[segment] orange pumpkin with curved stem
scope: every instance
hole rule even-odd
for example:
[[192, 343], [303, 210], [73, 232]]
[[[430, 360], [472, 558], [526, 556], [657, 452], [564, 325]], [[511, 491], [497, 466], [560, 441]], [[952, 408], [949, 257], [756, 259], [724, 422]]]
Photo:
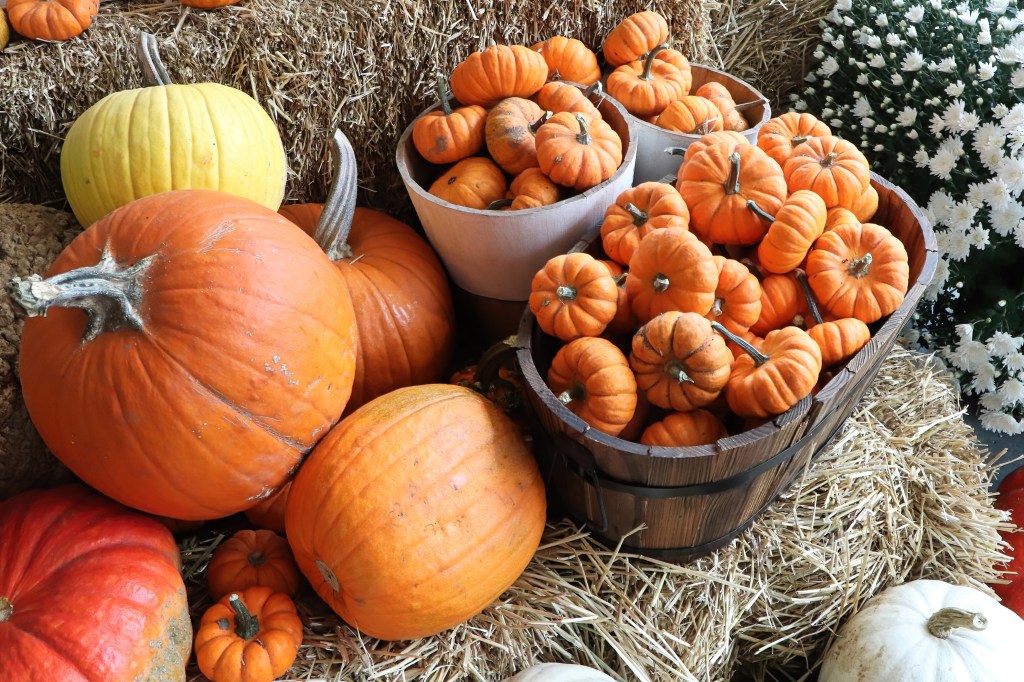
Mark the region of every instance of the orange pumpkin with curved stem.
[[716, 323], [712, 323], [715, 330], [741, 347], [746, 353], [735, 360], [724, 392], [730, 407], [738, 416], [746, 418], [766, 418], [784, 413], [809, 394], [817, 382], [822, 366], [821, 354], [818, 346], [804, 330], [791, 326], [769, 332], [759, 350]]
[[690, 229], [706, 240], [717, 244], [736, 245], [751, 245], [761, 241], [771, 223], [749, 208], [748, 202], [752, 201], [766, 213], [776, 215], [787, 197], [786, 183], [781, 170], [761, 149], [753, 145], [737, 146], [730, 151], [729, 145], [709, 145], [683, 164], [676, 185], [690, 209]]
[[560, 348], [552, 360], [547, 376], [547, 384], [561, 403], [592, 427], [611, 436], [617, 436], [633, 417], [637, 402], [637, 384], [627, 359], [613, 343], [603, 338], [585, 338], [574, 340]]
[[821, 352], [823, 369], [827, 369], [847, 360], [857, 353], [860, 349], [870, 341], [871, 335], [870, 329], [863, 321], [850, 317], [826, 321], [822, 317], [813, 293], [807, 281], [806, 273], [799, 268], [793, 272], [801, 287], [814, 323], [808, 327], [807, 332], [819, 347]]
[[735, 333], [740, 334], [748, 329], [759, 320], [761, 309], [761, 288], [756, 277], [741, 262], [716, 255], [713, 259], [719, 274], [714, 303], [711, 309], [706, 315], [707, 319], [718, 322]]
[[630, 260], [626, 285], [631, 306], [639, 321], [646, 322], [666, 311], [692, 312], [700, 316], [706, 315], [713, 307], [718, 280], [718, 271], [709, 249], [691, 233], [680, 228], [663, 228], [649, 233], [639, 244]]
[[621, 265], [611, 260], [600, 260], [612, 276], [618, 289], [618, 297], [615, 317], [607, 324], [606, 333], [611, 334], [632, 334], [639, 327], [639, 323], [629, 303], [628, 292], [626, 286], [627, 274]]
[[681, 196], [670, 183], [646, 182], [621, 192], [614, 203], [607, 208], [600, 229], [603, 249], [610, 258], [622, 265], [627, 265], [641, 240], [654, 230], [670, 227], [688, 229], [689, 215], [687, 207]]
[[673, 64], [655, 59], [660, 47], [651, 51], [644, 61], [635, 61], [618, 67], [607, 77], [607, 89], [609, 94], [618, 101], [633, 115], [643, 117], [661, 114], [670, 103], [686, 96], [689, 90], [689, 78]]
[[[758, 263], [768, 273], [781, 274], [792, 271], [802, 263], [814, 242], [824, 232], [827, 214], [825, 203], [817, 194], [808, 190], [798, 190], [790, 195], [775, 216], [765, 215], [764, 217], [772, 221], [767, 233], [757, 248]], [[750, 207], [757, 212], [761, 209], [754, 204]]]
[[757, 145], [782, 167], [791, 156], [795, 148], [812, 138], [832, 135], [831, 129], [812, 114], [795, 112], [788, 112], [767, 121], [758, 131]]
[[669, 31], [666, 19], [655, 11], [641, 11], [625, 18], [614, 27], [606, 37], [602, 49], [607, 63], [614, 67], [635, 61], [668, 39]]
[[453, 110], [450, 103], [445, 80], [439, 75], [437, 79], [437, 92], [441, 109], [428, 112], [416, 120], [413, 126], [412, 135], [414, 146], [423, 158], [434, 164], [454, 163], [477, 153], [483, 147], [485, 140], [485, 125], [488, 111], [477, 105], [464, 106]]
[[820, 195], [828, 208], [839, 206], [850, 208], [856, 204], [870, 185], [870, 167], [866, 158], [857, 146], [850, 142], [834, 136], [813, 137], [795, 148], [783, 168], [786, 183], [790, 193], [800, 190], [810, 190]]
[[669, 447], [687, 447], [713, 444], [729, 435], [727, 429], [719, 418], [705, 409], [697, 409], [687, 412], [678, 412], [667, 415], [663, 420], [653, 423], [647, 427], [641, 436], [640, 443], [645, 445]]
[[561, 189], [554, 183], [538, 168], [528, 168], [515, 177], [511, 183], [506, 198], [512, 200], [510, 206], [512, 210], [519, 210], [553, 204], [561, 199]]
[[512, 175], [520, 173], [525, 169], [538, 166], [535, 135], [537, 131], [552, 113], [543, 110], [532, 100], [516, 97], [510, 97], [503, 100], [493, 107], [487, 115], [485, 136], [487, 148], [492, 158], [502, 170]]
[[659, 127], [669, 130], [689, 134], [705, 135], [712, 132], [724, 130], [724, 116], [714, 103], [702, 97], [687, 95], [668, 104], [658, 117], [656, 123]]
[[503, 198], [507, 190], [507, 183], [504, 173], [494, 162], [487, 158], [473, 156], [458, 162], [431, 184], [429, 193], [453, 204], [483, 210], [495, 201]]
[[270, 587], [256, 586], [228, 594], [204, 612], [197, 631], [195, 646], [195, 656], [201, 672], [213, 682], [269, 682], [284, 674], [295, 661], [303, 637], [302, 624], [293, 601], [288, 595], [274, 592]]
[[619, 295], [615, 281], [605, 266], [588, 254], [576, 252], [557, 256], [549, 260], [533, 278], [528, 304], [543, 331], [564, 341], [571, 341], [582, 336], [599, 336], [616, 315]]
[[532, 97], [547, 81], [548, 65], [543, 55], [527, 47], [519, 45], [492, 45], [480, 51], [471, 54], [454, 68], [450, 78], [450, 86], [457, 100], [466, 105], [479, 105], [488, 109], [507, 97]]
[[61, 41], [76, 37], [82, 33], [90, 26], [98, 12], [100, 0], [8, 0], [6, 6], [8, 19], [15, 32], [24, 37], [36, 40]]
[[554, 36], [542, 42], [534, 44], [531, 48], [543, 56], [548, 66], [548, 79], [569, 81], [586, 85], [590, 85], [600, 80], [601, 74], [597, 56], [582, 42], [576, 39], [559, 36]]
[[651, 404], [668, 409], [684, 412], [708, 405], [717, 397], [728, 381], [733, 359], [722, 338], [713, 332], [709, 321], [695, 313], [669, 311], [659, 315], [646, 324], [634, 335], [629, 363], [636, 376], [638, 389], [644, 391]]
[[569, 83], [562, 81], [550, 81], [543, 86], [533, 98], [541, 109], [555, 113], [563, 112], [587, 114], [593, 118], [601, 118], [600, 110], [590, 101], [589, 94], [595, 90], [593, 86], [583, 90]]
[[622, 161], [622, 143], [617, 133], [602, 119], [589, 117], [585, 114], [562, 112], [554, 115], [538, 129], [536, 139], [537, 157], [541, 170], [553, 181], [560, 185], [584, 191], [599, 184], [613, 175]]
[[[736, 335], [756, 348], [760, 348], [763, 343], [764, 339], [758, 336], [749, 330], [747, 330]], [[735, 359], [746, 353], [739, 345], [726, 338], [726, 344]], [[728, 408], [726, 400], [726, 412]], [[724, 396], [721, 398], [724, 400]]]
[[281, 534], [285, 532], [284, 518], [288, 495], [291, 487], [290, 480], [272, 495], [262, 500], [248, 509], [244, 513], [249, 522], [258, 528], [270, 530]]
[[750, 331], [759, 336], [764, 336], [770, 331], [790, 325], [802, 326], [804, 314], [810, 314], [806, 309], [806, 304], [795, 277], [792, 273], [768, 275], [761, 280], [761, 313], [757, 321], [751, 326]]
[[903, 301], [909, 285], [909, 267], [906, 249], [902, 242], [884, 227], [871, 223], [860, 225], [844, 223], [823, 234], [816, 242], [808, 256], [806, 270], [809, 284], [821, 306], [831, 315], [838, 318], [854, 317], [866, 323], [871, 323], [895, 311]]
[[274, 591], [294, 596], [299, 589], [300, 575], [287, 541], [271, 530], [241, 530], [218, 546], [212, 556], [206, 570], [209, 594], [213, 599], [218, 600], [229, 593], [258, 585], [269, 587]]

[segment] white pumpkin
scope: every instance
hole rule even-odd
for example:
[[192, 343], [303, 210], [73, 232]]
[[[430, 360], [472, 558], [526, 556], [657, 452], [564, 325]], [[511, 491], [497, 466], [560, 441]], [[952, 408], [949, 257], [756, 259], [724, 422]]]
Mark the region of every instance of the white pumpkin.
[[874, 597], [842, 626], [825, 656], [818, 682], [1019, 682], [1024, 676], [1017, 654], [1024, 643], [1024, 619], [979, 590], [934, 580], [916, 580], [886, 590]]
[[559, 663], [542, 663], [533, 666], [505, 680], [504, 682], [615, 682], [613, 678], [595, 669], [583, 665]]

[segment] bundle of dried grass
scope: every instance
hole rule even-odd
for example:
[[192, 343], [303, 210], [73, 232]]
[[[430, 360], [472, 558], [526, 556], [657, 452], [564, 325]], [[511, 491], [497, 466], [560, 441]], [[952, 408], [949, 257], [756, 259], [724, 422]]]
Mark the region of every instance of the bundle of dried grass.
[[[843, 618], [885, 586], [924, 576], [980, 587], [998, 576], [993, 566], [1004, 560], [998, 530], [1008, 527], [1005, 514], [992, 509], [983, 452], [962, 418], [953, 386], [912, 352], [897, 348], [885, 362], [873, 386], [839, 436], [785, 495], [732, 544], [699, 561], [679, 566], [604, 549], [566, 521], [548, 528], [539, 552], [521, 577], [496, 603], [470, 622], [434, 637], [412, 642], [387, 643], [359, 636], [308, 593], [299, 598], [306, 627], [305, 642], [288, 680], [497, 680], [538, 661], [581, 662], [628, 680], [726, 680], [739, 671], [756, 679], [804, 679], [816, 666], [832, 631]], [[221, 536], [184, 542], [185, 570], [197, 615], [207, 604], [201, 571]]]
[[789, 109], [786, 95], [801, 85], [812, 61], [811, 55], [822, 34], [821, 21], [835, 5], [835, 0], [719, 0], [712, 11], [711, 21], [719, 59], [727, 71], [756, 85], [772, 102], [773, 112], [782, 113]]
[[[540, 2], [536, 0], [461, 0], [454, 2], [424, 2], [416, 0], [332, 0], [326, 3], [297, 0], [250, 0], [214, 11], [195, 11], [175, 1], [132, 0], [103, 4], [95, 22], [80, 38], [61, 44], [16, 43], [0, 56], [0, 82], [5, 84], [4, 104], [0, 109], [0, 201], [60, 202], [59, 148], [68, 127], [87, 108], [112, 91], [141, 86], [142, 80], [134, 52], [139, 30], [154, 33], [174, 82], [216, 81], [242, 89], [263, 104], [280, 128], [291, 168], [287, 192], [288, 200], [323, 200], [332, 177], [328, 143], [334, 128], [342, 128], [358, 152], [362, 203], [409, 217], [411, 210], [394, 162], [397, 139], [416, 114], [433, 102], [434, 73], [447, 73], [468, 54], [493, 41], [529, 45], [553, 35], [573, 36], [595, 47], [620, 19], [651, 4], [641, 0], [610, 2]], [[705, 59], [710, 41], [708, 15], [701, 0], [662, 0], [656, 8], [669, 18], [675, 45], [696, 60]]]

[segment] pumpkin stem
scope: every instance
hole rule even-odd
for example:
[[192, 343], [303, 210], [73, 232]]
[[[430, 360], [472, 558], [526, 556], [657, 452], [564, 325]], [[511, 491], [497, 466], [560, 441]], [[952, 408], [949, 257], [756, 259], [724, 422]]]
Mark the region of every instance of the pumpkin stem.
[[812, 291], [808, 282], [806, 273], [802, 268], [797, 268], [793, 271], [801, 287], [812, 316], [817, 325], [824, 322]]
[[739, 111], [743, 111], [761, 104], [767, 104], [767, 98], [758, 98], [760, 99], [752, 100], [747, 102], [739, 103], [734, 106], [734, 110]]
[[930, 616], [926, 624], [929, 634], [940, 639], [947, 639], [956, 628], [966, 628], [976, 631], [984, 631], [988, 625], [988, 619], [981, 613], [972, 612], [954, 607], [947, 607], [941, 609]]
[[838, 158], [838, 155], [834, 152], [829, 152], [820, 162], [821, 168], [828, 168], [833, 166]]
[[564, 405], [568, 406], [571, 402], [582, 400], [585, 396], [585, 390], [583, 386], [577, 383], [575, 383], [571, 388], [561, 392], [558, 396], [559, 401]]
[[694, 134], [703, 135], [707, 134], [712, 131], [712, 126], [713, 122], [718, 120], [719, 117], [715, 117], [707, 118], [695, 127]]
[[39, 275], [31, 275], [24, 279], [16, 276], [12, 278], [8, 287], [11, 298], [30, 316], [45, 316], [50, 306], [82, 308], [89, 316], [83, 335], [83, 342], [89, 342], [104, 332], [112, 332], [128, 327], [141, 331], [144, 325], [138, 309], [142, 299], [144, 276], [154, 257], [150, 255], [127, 268], [120, 267], [106, 246], [97, 265], [78, 268], [43, 280]]
[[633, 218], [634, 225], [638, 227], [643, 226], [649, 219], [649, 215], [630, 202], [624, 208]]
[[673, 380], [679, 383], [694, 383], [694, 381], [685, 370], [685, 367], [677, 360], [673, 360], [665, 365], [665, 373]]
[[0, 623], [8, 621], [13, 614], [14, 609], [12, 604], [6, 597], [0, 596]]
[[148, 86], [155, 86], [170, 85], [172, 81], [160, 57], [155, 36], [147, 32], [140, 32], [137, 47], [137, 53], [143, 73], [144, 82]]
[[723, 308], [725, 299], [720, 297], [716, 297], [712, 307], [710, 311], [715, 317], [720, 317], [723, 313]]
[[740, 193], [740, 178], [741, 158], [739, 153], [735, 151], [728, 156], [731, 165], [730, 172], [725, 184], [725, 192], [728, 196]]
[[256, 550], [250, 553], [247, 558], [249, 564], [254, 567], [258, 567], [264, 565], [266, 562], [266, 555], [261, 551]]
[[507, 198], [503, 198], [501, 199], [497, 199], [492, 202], [488, 204], [485, 210], [499, 210], [502, 208], [510, 206], [513, 204], [513, 199]]
[[552, 115], [552, 111], [545, 111], [538, 120], [532, 123], [528, 126], [530, 131], [534, 135], [536, 135], [537, 131]]
[[581, 132], [575, 137], [580, 144], [587, 145], [591, 144], [591, 137], [589, 133], [589, 127], [585, 117], [581, 113], [576, 113], [575, 117], [580, 127]]
[[872, 254], [870, 252], [859, 258], [851, 260], [848, 269], [850, 276], [857, 278], [863, 278], [869, 274], [873, 258]]
[[661, 293], [667, 290], [670, 285], [670, 281], [668, 277], [662, 273], [658, 273], [652, 281], [653, 290], [657, 293]]
[[336, 176], [318, 221], [314, 235], [314, 238], [332, 262], [352, 257], [352, 251], [347, 242], [354, 218], [357, 188], [357, 172], [355, 155], [350, 142], [341, 130], [336, 130], [333, 139], [332, 153]]
[[791, 146], [795, 147], [805, 142], [810, 138], [807, 136], [802, 135], [798, 135], [791, 138]]
[[258, 617], [252, 615], [241, 600], [238, 594], [231, 594], [228, 601], [235, 614], [235, 619], [236, 627], [235, 634], [246, 641], [256, 636], [259, 631], [259, 624]]
[[603, 102], [604, 95], [602, 83], [598, 80], [583, 90], [584, 96], [591, 100], [596, 96], [597, 97], [601, 98], [598, 103]]
[[577, 292], [575, 288], [570, 286], [562, 285], [557, 287], [556, 292], [557, 297], [563, 301], [570, 301], [576, 299]]
[[644, 81], [648, 81], [652, 80], [651, 72], [656, 55], [663, 50], [669, 48], [666, 42], [651, 49], [645, 60], [643, 71], [639, 78]]
[[442, 73], [438, 72], [435, 77], [437, 99], [440, 103], [445, 116], [450, 116], [454, 113], [450, 103], [451, 95], [447, 81]]
[[684, 156], [688, 148], [682, 147], [668, 147], [663, 150], [665, 154], [680, 156]]
[[713, 329], [724, 337], [737, 345], [753, 359], [756, 366], [760, 367], [770, 360], [769, 356], [765, 355], [744, 339], [734, 334], [718, 322], [712, 321], [711, 325]]
[[775, 217], [768, 213], [763, 209], [753, 200], [748, 200], [746, 204], [748, 208], [761, 218], [769, 222], [774, 223], [776, 219]]

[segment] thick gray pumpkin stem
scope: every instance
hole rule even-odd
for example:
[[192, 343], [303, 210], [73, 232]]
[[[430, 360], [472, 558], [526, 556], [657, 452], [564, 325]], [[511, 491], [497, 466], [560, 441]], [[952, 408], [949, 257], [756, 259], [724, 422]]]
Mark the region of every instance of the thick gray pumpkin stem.
[[83, 309], [89, 317], [83, 336], [83, 342], [88, 342], [105, 332], [114, 332], [126, 327], [141, 330], [144, 326], [139, 310], [143, 294], [143, 284], [146, 272], [153, 259], [152, 255], [127, 268], [122, 268], [113, 258], [108, 249], [104, 249], [99, 262], [94, 266], [83, 267], [45, 279], [36, 274], [23, 279], [19, 277], [12, 278], [9, 287], [10, 296], [30, 317], [45, 316], [50, 307], [71, 307]]
[[968, 611], [955, 607], [945, 607], [934, 613], [928, 620], [926, 626], [930, 635], [942, 639], [947, 639], [956, 628], [963, 628], [975, 631], [984, 631], [988, 625], [988, 620], [983, 614]]
[[144, 82], [148, 86], [157, 86], [170, 85], [172, 81], [160, 57], [155, 35], [145, 32], [140, 32], [137, 47], [137, 53], [143, 73]]
[[243, 640], [247, 640], [251, 639], [257, 635], [259, 631], [259, 624], [258, 617], [251, 614], [237, 594], [231, 594], [229, 597], [229, 604], [234, 612], [236, 625], [235, 634]]
[[352, 257], [352, 251], [347, 242], [355, 213], [357, 189], [357, 169], [354, 151], [348, 139], [340, 130], [336, 130], [333, 139], [332, 153], [336, 176], [316, 227], [314, 238], [330, 259], [334, 261]]

